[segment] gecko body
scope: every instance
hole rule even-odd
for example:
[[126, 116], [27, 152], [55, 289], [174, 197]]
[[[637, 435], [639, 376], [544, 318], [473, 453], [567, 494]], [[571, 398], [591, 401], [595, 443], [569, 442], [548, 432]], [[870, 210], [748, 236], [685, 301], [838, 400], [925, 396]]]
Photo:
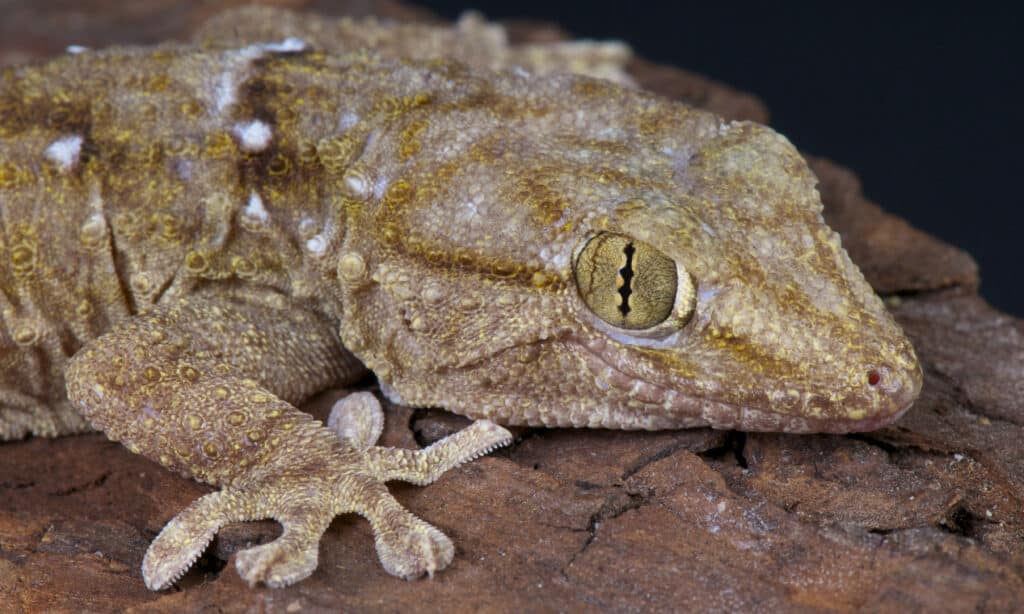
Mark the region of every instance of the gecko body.
[[[577, 75], [472, 67], [451, 59], [398, 57], [379, 49], [326, 49], [292, 37], [281, 42], [115, 49], [74, 54], [37, 66], [6, 68], [0, 80], [0, 439], [68, 434], [94, 427], [162, 465], [221, 488], [176, 516], [153, 543], [142, 567], [147, 586], [164, 589], [185, 571], [226, 522], [272, 516], [285, 526], [279, 540], [239, 553], [237, 567], [247, 582], [284, 586], [313, 573], [319, 537], [336, 513], [357, 512], [369, 518], [384, 568], [406, 578], [434, 572], [452, 561], [452, 543], [438, 530], [405, 511], [382, 486], [390, 478], [427, 484], [446, 469], [511, 440], [498, 424], [646, 429], [706, 427], [795, 432], [847, 432], [876, 428], [897, 419], [919, 394], [921, 374], [913, 349], [824, 222], [813, 174], [786, 139], [760, 124], [735, 122], [608, 81]], [[338, 404], [327, 427], [295, 408], [311, 394], [355, 379], [371, 369], [393, 402], [445, 408], [481, 421], [421, 452], [376, 448], [381, 412], [372, 397], [352, 396]]]

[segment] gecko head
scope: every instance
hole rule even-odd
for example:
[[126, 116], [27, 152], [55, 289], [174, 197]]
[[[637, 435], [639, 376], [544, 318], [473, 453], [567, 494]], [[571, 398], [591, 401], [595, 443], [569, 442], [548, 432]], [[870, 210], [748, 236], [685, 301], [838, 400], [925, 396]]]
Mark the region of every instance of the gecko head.
[[[437, 148], [446, 164], [421, 154], [400, 166], [404, 178], [385, 186], [377, 218], [352, 217], [348, 244], [369, 260], [351, 268], [342, 259], [339, 278], [362, 279], [347, 295], [342, 339], [379, 377], [393, 399], [516, 424], [647, 429], [699, 426], [796, 432], [871, 430], [898, 419], [920, 392], [921, 372], [913, 348], [824, 222], [815, 178], [799, 153], [776, 132], [753, 123], [727, 123], [706, 112], [600, 82], [557, 76], [530, 83], [536, 101], [504, 105], [501, 113], [467, 111], [448, 127], [439, 120], [418, 132], [422, 153]], [[498, 81], [510, 100], [527, 85]]]
[[824, 223], [815, 178], [798, 152], [782, 136], [760, 125], [726, 124], [677, 162], [673, 175], [675, 190], [651, 191], [640, 198], [620, 203], [578, 242], [572, 255], [578, 317], [591, 327], [583, 342], [586, 360], [598, 385], [620, 399], [617, 420], [635, 416], [641, 423], [659, 427], [704, 424], [722, 428], [796, 432], [845, 432], [870, 430], [892, 422], [908, 409], [920, 391], [921, 372], [912, 346], [840, 244], [839, 236]]

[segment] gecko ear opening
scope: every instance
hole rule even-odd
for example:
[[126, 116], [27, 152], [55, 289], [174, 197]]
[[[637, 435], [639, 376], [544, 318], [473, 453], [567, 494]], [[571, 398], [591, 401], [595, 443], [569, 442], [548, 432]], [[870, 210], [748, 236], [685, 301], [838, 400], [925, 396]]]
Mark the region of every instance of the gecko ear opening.
[[[588, 308], [603, 321], [620, 328], [632, 330], [650, 329], [668, 320], [678, 303], [677, 295], [681, 290], [685, 298], [693, 296], [693, 286], [688, 274], [680, 275], [673, 260], [648, 244], [617, 233], [603, 232], [590, 238], [579, 253], [574, 263], [574, 277], [580, 296]], [[677, 311], [687, 311], [675, 314], [675, 319], [688, 320], [693, 307], [693, 300], [684, 300]]]

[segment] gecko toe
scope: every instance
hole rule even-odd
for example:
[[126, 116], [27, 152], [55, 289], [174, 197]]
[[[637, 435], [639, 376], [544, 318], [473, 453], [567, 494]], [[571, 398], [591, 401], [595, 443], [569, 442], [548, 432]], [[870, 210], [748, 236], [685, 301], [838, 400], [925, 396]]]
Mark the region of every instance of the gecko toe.
[[281, 588], [299, 581], [311, 575], [317, 566], [318, 556], [318, 539], [308, 543], [298, 543], [283, 536], [275, 541], [243, 550], [236, 555], [236, 568], [241, 578], [251, 587], [261, 583], [272, 588]]
[[416, 522], [398, 532], [379, 535], [376, 546], [381, 563], [390, 574], [407, 579], [414, 579], [425, 575], [433, 577], [433, 573], [448, 566], [454, 558], [454, 546], [450, 539], [439, 530], [425, 522], [414, 518]]
[[146, 551], [142, 566], [142, 573], [145, 584], [151, 590], [163, 590], [169, 587], [184, 575], [201, 555], [215, 535], [218, 525], [207, 521], [198, 520], [195, 514], [190, 514], [191, 507], [168, 523]]
[[359, 450], [365, 450], [372, 446], [379, 438], [383, 430], [384, 422], [384, 415], [380, 403], [372, 393], [363, 391], [351, 393], [336, 402], [333, 406], [328, 419], [327, 426], [340, 438]]

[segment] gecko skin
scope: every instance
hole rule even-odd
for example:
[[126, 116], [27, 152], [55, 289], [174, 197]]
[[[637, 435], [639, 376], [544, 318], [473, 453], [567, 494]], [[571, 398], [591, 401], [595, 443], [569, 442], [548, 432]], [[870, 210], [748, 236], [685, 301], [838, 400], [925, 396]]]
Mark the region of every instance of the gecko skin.
[[[381, 562], [391, 574], [413, 578], [447, 566], [453, 545], [441, 532], [403, 509], [383, 486], [391, 478], [427, 484], [447, 469], [511, 440], [497, 424], [648, 429], [698, 427], [806, 433], [864, 431], [896, 421], [920, 392], [921, 373], [912, 347], [822, 219], [815, 178], [795, 148], [768, 127], [737, 123], [643, 92], [585, 76], [488, 70], [445, 59], [411, 60], [378, 51], [335, 51], [293, 41], [229, 48], [170, 46], [88, 52], [0, 74], [0, 439], [67, 434], [93, 428], [173, 470], [221, 488], [175, 516], [150, 547], [142, 567], [152, 589], [166, 588], [189, 568], [224, 523], [270, 517], [284, 524], [280, 539], [238, 553], [237, 570], [249, 584], [288, 585], [314, 572], [320, 536], [335, 515], [355, 511], [371, 521]], [[376, 374], [387, 397], [407, 405], [441, 407], [481, 421], [421, 452], [373, 447], [383, 418], [375, 398], [361, 393], [338, 402], [326, 427], [295, 407], [314, 392], [358, 379], [366, 366]]]

